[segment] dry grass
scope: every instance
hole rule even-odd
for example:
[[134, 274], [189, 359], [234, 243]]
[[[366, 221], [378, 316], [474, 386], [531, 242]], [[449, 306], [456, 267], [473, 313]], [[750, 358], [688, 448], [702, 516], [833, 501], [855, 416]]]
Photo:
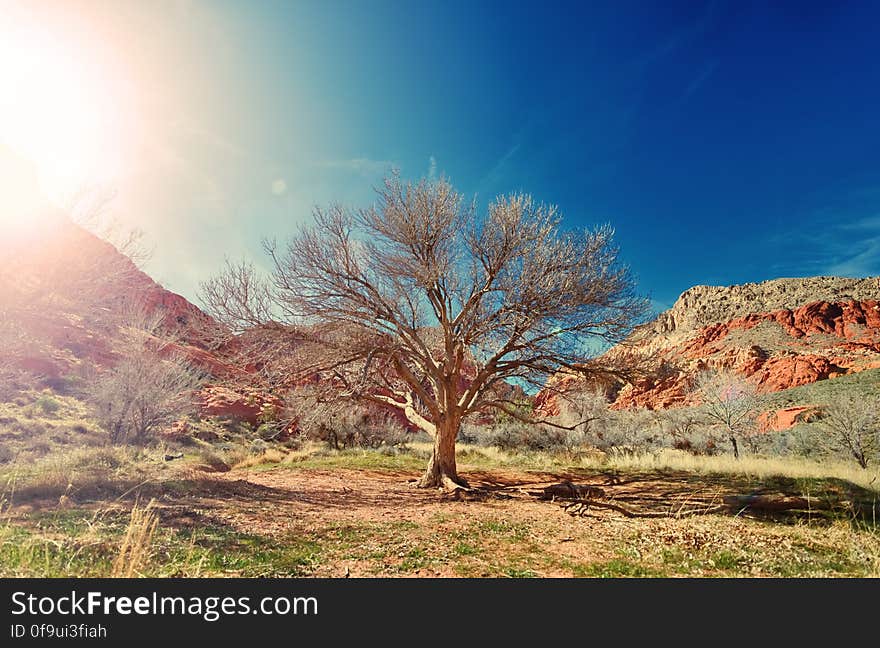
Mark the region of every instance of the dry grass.
[[[658, 452], [615, 456], [589, 450], [571, 453], [508, 451], [491, 446], [482, 446], [459, 443], [457, 447], [458, 464], [461, 470], [504, 468], [547, 471], [574, 469], [594, 470], [651, 471], [675, 470], [699, 474], [723, 474], [749, 476], [759, 478], [779, 477], [802, 478], [837, 478], [880, 493], [880, 469], [874, 467], [864, 470], [849, 462], [828, 459], [821, 461], [796, 457], [770, 457], [746, 455], [737, 460], [730, 455], [709, 456], [693, 455], [683, 451], [667, 449]], [[239, 463], [237, 467], [270, 467], [277, 464], [286, 466], [376, 468], [420, 467], [420, 462], [427, 461], [432, 449], [431, 443], [411, 442], [397, 454], [387, 455], [380, 450], [328, 450], [324, 445], [311, 443], [298, 450], [285, 453], [271, 451]]]
[[744, 455], [738, 460], [729, 455], [711, 456], [697, 456], [677, 450], [664, 450], [651, 454], [605, 458], [603, 467], [625, 470], [652, 471], [657, 470], [680, 470], [700, 474], [726, 474], [751, 476], [760, 478], [777, 477], [804, 478], [835, 478], [845, 480], [862, 487], [880, 492], [880, 471], [876, 467], [863, 470], [851, 462], [832, 460], [818, 461], [796, 457], [769, 457]]
[[153, 481], [169, 471], [169, 467], [163, 464], [160, 452], [146, 452], [133, 448], [105, 446], [79, 448], [63, 447], [42, 458], [28, 462], [17, 461], [0, 469], [0, 489], [13, 495], [17, 502], [32, 499], [53, 499], [61, 497], [86, 498], [105, 496], [125, 490], [137, 484]]
[[150, 562], [152, 540], [158, 526], [159, 518], [155, 511], [155, 500], [151, 500], [145, 507], [135, 504], [131, 511], [130, 521], [122, 540], [117, 557], [113, 563], [110, 575], [115, 578], [130, 578], [142, 575], [142, 569]]
[[[297, 450], [252, 445], [252, 431], [227, 430], [212, 424], [210, 442], [195, 440], [168, 451], [186, 456], [166, 461], [164, 444], [144, 449], [111, 447], [75, 399], [36, 391], [22, 395], [19, 403], [0, 403], [0, 449], [10, 448], [0, 464], [0, 524], [0, 576], [338, 576], [349, 566], [353, 575], [528, 576], [665, 576], [880, 577], [880, 538], [875, 521], [839, 516], [801, 522], [749, 519], [743, 515], [628, 520], [610, 512], [574, 519], [553, 503], [523, 500], [448, 501], [405, 484], [425, 468], [432, 444], [413, 441], [402, 447], [329, 449], [326, 444], [310, 441]], [[651, 454], [611, 455], [583, 448], [562, 452], [510, 450], [471, 444], [458, 444], [458, 466], [471, 480], [536, 483], [611, 470], [630, 475], [632, 489], [644, 483], [645, 498], [669, 498], [668, 494], [726, 487], [739, 494], [786, 476], [799, 481], [791, 486], [815, 494], [825, 486], [821, 478], [838, 478], [880, 494], [880, 472], [874, 465], [863, 471], [853, 463], [792, 457], [698, 456], [670, 449]], [[205, 477], [197, 468], [214, 456], [234, 471]], [[132, 504], [142, 483], [144, 499], [162, 492], [160, 503]]]
[[257, 455], [246, 457], [233, 465], [233, 469], [246, 469], [268, 464], [277, 464], [286, 461], [291, 453], [287, 453], [275, 448], [270, 448]]

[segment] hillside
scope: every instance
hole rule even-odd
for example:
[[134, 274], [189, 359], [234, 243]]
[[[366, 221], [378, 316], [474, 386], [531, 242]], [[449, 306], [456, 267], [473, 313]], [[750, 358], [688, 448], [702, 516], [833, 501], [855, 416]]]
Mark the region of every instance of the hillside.
[[[696, 286], [684, 292], [670, 309], [636, 330], [624, 344], [607, 352], [610, 357], [625, 351], [649, 358], [654, 370], [650, 375], [630, 384], [618, 385], [613, 395], [615, 408], [635, 406], [662, 409], [688, 403], [690, 387], [697, 373], [706, 369], [730, 369], [747, 377], [764, 393], [774, 393], [800, 386], [880, 367], [880, 278], [813, 277], [792, 279], [788, 278], [728, 287]], [[537, 405], [552, 414], [560, 406], [549, 388], [537, 396]], [[558, 376], [550, 384], [551, 388], [580, 389], [579, 383], [570, 377]]]
[[142, 320], [176, 342], [181, 348], [203, 357], [207, 349], [205, 333], [218, 327], [211, 318], [183, 297], [165, 289], [138, 268], [132, 260], [112, 245], [60, 214], [48, 214], [31, 226], [6, 235], [0, 245], [0, 306], [4, 318], [3, 337], [17, 339], [0, 345], [0, 361], [52, 378], [72, 372], [85, 361], [105, 366], [114, 359], [113, 341], [118, 326], [134, 323], [133, 319]]
[[[124, 576], [252, 577], [281, 576], [554, 577], [593, 576], [876, 576], [879, 551], [875, 531], [852, 524], [852, 519], [876, 519], [876, 473], [835, 462], [808, 462], [799, 457], [757, 456], [738, 462], [727, 456], [698, 456], [667, 448], [641, 456], [602, 451], [565, 437], [545, 447], [517, 440], [516, 431], [540, 439], [540, 429], [488, 424], [469, 441], [459, 440], [458, 460], [472, 487], [458, 494], [412, 488], [434, 446], [423, 438], [392, 434], [358, 416], [354, 427], [385, 432], [342, 439], [348, 425], [337, 417], [331, 436], [264, 436], [260, 375], [241, 361], [260, 341], [253, 330], [223, 346], [204, 334], [218, 325], [198, 308], [153, 281], [113, 247], [70, 223], [11, 246], [0, 265], [0, 485], [0, 576]], [[778, 392], [775, 408], [814, 398], [816, 386], [866, 387], [860, 379], [880, 377], [880, 370], [854, 371], [876, 361], [876, 303], [869, 292], [850, 292], [838, 308], [793, 305], [777, 318], [740, 310], [732, 319], [706, 300], [699, 318], [685, 308], [671, 309], [666, 342], [671, 360], [715, 330], [711, 344], [728, 345], [763, 328], [768, 357], [801, 343], [817, 354], [819, 335], [853, 367], [844, 376]], [[212, 376], [200, 393], [198, 411], [142, 444], [112, 443], [82, 388], [90, 378], [119, 364], [118, 336], [133, 314], [157, 323], [156, 336], [165, 351], [182, 352]], [[740, 505], [757, 491], [773, 502], [807, 503], [808, 510], [785, 510], [772, 515]], [[545, 497], [549, 489], [571, 488], [575, 480], [591, 494], [589, 515], [581, 503]], [[142, 555], [131, 559], [124, 548], [142, 520], [147, 527]], [[663, 336], [642, 328], [633, 339], [645, 352]], [[627, 412], [614, 412], [611, 424], [625, 427]], [[249, 380], [225, 380], [226, 372], [244, 372]], [[831, 536], [815, 519], [840, 526]]]
[[[265, 398], [245, 387], [253, 376], [240, 363], [239, 354], [221, 343], [230, 337], [211, 317], [180, 295], [161, 287], [118, 248], [58, 213], [50, 213], [0, 237], [0, 375], [6, 383], [65, 390], [71, 383], [84, 384], [96, 373], [115, 365], [125, 353], [118, 348], [123, 328], [132, 327], [151, 332], [151, 343], [162, 357], [182, 356], [211, 380], [197, 398], [203, 413], [219, 416], [229, 415], [255, 421]], [[223, 388], [213, 383], [236, 379], [237, 389]]]

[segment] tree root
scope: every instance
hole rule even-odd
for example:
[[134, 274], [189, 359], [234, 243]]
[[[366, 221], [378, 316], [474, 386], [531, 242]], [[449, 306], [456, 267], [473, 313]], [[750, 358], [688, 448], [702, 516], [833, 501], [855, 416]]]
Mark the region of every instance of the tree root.
[[679, 518], [728, 511], [726, 506], [717, 506], [705, 508], [696, 508], [685, 511], [669, 512], [641, 512], [633, 511], [612, 502], [592, 500], [570, 502], [563, 505], [564, 510], [574, 516], [585, 516], [589, 509], [594, 508], [610, 509], [623, 515], [628, 518]]
[[462, 491], [471, 492], [473, 490], [465, 480], [459, 478], [458, 481], [454, 480], [448, 476], [445, 475], [441, 477], [441, 489], [447, 492], [453, 492]]
[[576, 500], [591, 499], [605, 497], [605, 491], [601, 488], [589, 485], [578, 485], [566, 480], [556, 484], [545, 487], [542, 492], [538, 495], [538, 499], [551, 500], [559, 499]]
[[727, 505], [710, 505], [702, 507], [696, 506], [686, 510], [680, 508], [676, 511], [634, 511], [610, 500], [603, 489], [592, 485], [579, 485], [566, 480], [546, 487], [542, 490], [532, 493], [537, 499], [554, 501], [561, 500], [563, 509], [571, 515], [584, 517], [591, 508], [612, 510], [629, 518], [678, 518], [720, 512], [729, 510]]
[[439, 480], [432, 478], [429, 480], [424, 477], [409, 483], [414, 487], [419, 488], [436, 488], [446, 493], [450, 493], [458, 491], [465, 491], [469, 492], [473, 490], [466, 481], [460, 477], [456, 480], [446, 475], [441, 475]]

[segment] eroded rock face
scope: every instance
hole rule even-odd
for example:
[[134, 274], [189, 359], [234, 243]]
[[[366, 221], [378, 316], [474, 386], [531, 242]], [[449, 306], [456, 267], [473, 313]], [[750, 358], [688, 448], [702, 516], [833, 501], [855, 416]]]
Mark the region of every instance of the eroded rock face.
[[228, 418], [257, 425], [263, 420], [271, 419], [281, 408], [283, 404], [281, 400], [258, 389], [234, 388], [219, 385], [212, 385], [201, 390], [197, 397], [197, 405], [201, 413], [208, 416], [214, 416]]
[[778, 432], [790, 429], [800, 423], [808, 422], [815, 419], [819, 414], [819, 408], [812, 406], [796, 406], [762, 413], [758, 419], [759, 430], [766, 432]]
[[834, 303], [880, 299], [880, 276], [862, 279], [821, 276], [808, 278], [786, 278], [726, 287], [708, 286], [695, 286], [682, 293], [672, 308], [659, 315], [657, 319], [636, 331], [633, 338], [644, 340], [650, 339], [662, 346], [672, 346], [691, 336], [694, 332], [715, 324], [725, 323], [757, 313], [769, 313], [785, 310], [791, 311], [805, 305], [820, 302]]
[[[753, 381], [762, 392], [774, 392], [880, 366], [880, 277], [861, 279], [817, 277], [801, 279], [784, 279], [726, 288], [697, 286], [683, 293], [672, 308], [634, 332], [627, 344], [630, 352], [652, 356], [657, 369], [653, 375], [621, 387], [613, 403], [614, 408], [639, 407], [662, 409], [692, 403], [690, 393], [696, 374], [707, 369], [733, 370]], [[552, 392], [538, 393], [535, 404], [545, 414], [557, 414], [560, 406]], [[556, 385], [567, 380], [569, 387], [582, 388], [568, 376], [554, 378]]]

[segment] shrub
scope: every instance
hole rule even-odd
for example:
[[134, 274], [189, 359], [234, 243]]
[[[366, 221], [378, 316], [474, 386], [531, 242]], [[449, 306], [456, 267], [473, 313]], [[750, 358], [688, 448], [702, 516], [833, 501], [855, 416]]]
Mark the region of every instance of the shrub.
[[880, 397], [862, 397], [849, 394], [842, 394], [834, 398], [824, 409], [823, 416], [818, 426], [822, 433], [816, 436], [817, 442], [828, 450], [843, 457], [856, 461], [863, 470], [880, 452]]
[[162, 359], [155, 353], [144, 347], [125, 357], [115, 366], [97, 378], [90, 390], [89, 400], [99, 424], [109, 434], [111, 442], [118, 443], [134, 442], [143, 443], [152, 434], [182, 417], [192, 409], [191, 391], [199, 384], [199, 377], [187, 363], [174, 359]]
[[230, 470], [229, 464], [216, 452], [210, 449], [206, 448], [199, 451], [199, 459], [201, 463], [212, 471], [217, 472], [226, 472]]
[[47, 394], [43, 394], [35, 401], [34, 405], [41, 410], [44, 415], [53, 415], [60, 409], [61, 405], [59, 402]]
[[695, 455], [701, 455], [712, 456], [717, 454], [724, 440], [715, 427], [706, 423], [705, 418], [699, 410], [689, 407], [680, 407], [657, 412], [655, 417], [661, 433], [663, 445]]
[[552, 427], [525, 423], [511, 419], [497, 422], [489, 427], [486, 433], [486, 437], [490, 444], [502, 450], [511, 451], [523, 450], [534, 451], [550, 451], [564, 449], [572, 446], [569, 431]]
[[301, 388], [292, 392], [288, 398], [288, 412], [279, 421], [295, 421], [301, 436], [308, 440], [321, 441], [331, 448], [337, 450], [354, 447], [379, 448], [383, 446], [397, 447], [404, 444], [411, 437], [397, 418], [383, 410], [354, 409], [337, 402], [322, 402], [317, 394], [306, 388]]
[[639, 455], [662, 448], [665, 444], [663, 439], [662, 430], [657, 424], [656, 413], [645, 409], [634, 409], [610, 412], [608, 418], [603, 420], [601, 425], [595, 425], [585, 431], [585, 443], [609, 454], [628, 455]]
[[42, 378], [41, 384], [59, 394], [66, 395], [80, 395], [83, 393], [87, 383], [81, 376], [75, 375], [62, 375], [64, 376]]

